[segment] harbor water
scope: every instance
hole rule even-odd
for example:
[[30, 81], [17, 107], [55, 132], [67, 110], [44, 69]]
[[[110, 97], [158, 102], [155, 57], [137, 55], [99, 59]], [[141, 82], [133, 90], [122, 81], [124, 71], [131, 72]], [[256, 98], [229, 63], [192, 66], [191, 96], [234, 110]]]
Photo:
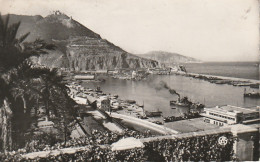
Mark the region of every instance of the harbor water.
[[259, 74], [260, 74], [259, 67], [259, 62], [207, 62], [203, 63], [187, 63], [183, 65], [185, 66], [187, 71], [191, 73], [207, 74], [212, 75], [223, 76], [239, 78], [251, 79], [258, 80], [260, 79]]
[[[169, 90], [163, 87], [160, 83], [164, 82], [172, 89], [179, 93], [181, 97], [187, 96], [192, 102], [197, 102], [202, 103], [206, 105], [206, 107], [213, 107], [219, 105], [231, 105], [245, 107], [252, 107], [260, 105], [260, 99], [244, 98], [243, 94], [245, 87], [237, 87], [230, 85], [220, 85], [201, 80], [183, 76], [169, 75], [151, 75], [145, 80], [139, 81], [123, 80], [115, 79], [110, 77], [106, 77], [106, 82], [83, 82], [82, 85], [86, 87], [93, 88], [100, 86], [103, 92], [109, 94], [118, 94], [120, 99], [125, 99], [136, 100], [139, 105], [144, 105], [145, 110], [152, 111], [156, 111], [158, 110], [163, 112], [163, 116], [179, 116], [188, 110], [183, 108], [179, 109], [171, 109], [170, 104], [169, 105], [170, 100], [176, 100], [179, 96], [170, 94]], [[254, 91], [259, 91], [255, 88]], [[247, 86], [247, 91], [249, 88]]]

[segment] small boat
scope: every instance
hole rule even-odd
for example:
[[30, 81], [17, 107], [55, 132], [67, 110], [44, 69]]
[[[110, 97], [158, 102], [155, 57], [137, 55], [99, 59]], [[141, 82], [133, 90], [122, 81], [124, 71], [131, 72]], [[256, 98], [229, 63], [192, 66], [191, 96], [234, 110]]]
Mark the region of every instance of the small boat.
[[100, 87], [98, 85], [95, 91], [99, 93], [102, 93], [102, 91]]
[[260, 93], [252, 92], [248, 92], [250, 93], [244, 93], [244, 97], [256, 98], [260, 98]]
[[246, 92], [246, 87], [244, 90], [244, 97], [256, 98], [260, 98], [260, 93], [254, 91], [252, 92]]
[[254, 88], [259, 89], [259, 84], [250, 84], [250, 88]]
[[105, 82], [107, 80], [103, 79], [98, 79], [99, 82]]
[[140, 116], [140, 119], [149, 119], [145, 116]]
[[159, 124], [157, 125], [162, 125], [164, 124], [160, 121], [154, 121], [151, 123]]
[[127, 103], [131, 104], [135, 104], [137, 102], [134, 100], [126, 100]]
[[116, 95], [113, 95], [113, 97], [118, 98], [120, 96]]
[[110, 99], [117, 99], [118, 97], [118, 95], [110, 95]]
[[145, 115], [148, 117], [160, 117], [162, 113], [161, 111], [145, 111]]

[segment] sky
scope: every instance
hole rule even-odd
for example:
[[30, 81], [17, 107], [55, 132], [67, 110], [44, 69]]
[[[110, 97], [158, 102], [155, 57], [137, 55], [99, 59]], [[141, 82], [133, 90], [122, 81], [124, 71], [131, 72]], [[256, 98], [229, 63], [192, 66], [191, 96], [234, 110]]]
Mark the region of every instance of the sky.
[[0, 10], [2, 14], [13, 13], [11, 14], [34, 15], [40, 15], [45, 16], [50, 14], [55, 10], [59, 10], [66, 14], [100, 35], [111, 42], [129, 52], [135, 54], [142, 54], [151, 51], [157, 50], [177, 53], [199, 59], [203, 61], [257, 61], [259, 58], [259, 0], [0, 0]]

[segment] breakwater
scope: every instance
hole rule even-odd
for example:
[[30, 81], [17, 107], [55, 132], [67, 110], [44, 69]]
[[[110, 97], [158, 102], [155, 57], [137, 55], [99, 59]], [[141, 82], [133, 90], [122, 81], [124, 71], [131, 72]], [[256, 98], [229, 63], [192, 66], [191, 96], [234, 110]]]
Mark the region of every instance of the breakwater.
[[248, 79], [241, 78], [229, 77], [223, 76], [209, 75], [205, 74], [189, 73], [176, 73], [177, 75], [181, 75], [194, 78], [203, 80], [208, 81], [211, 83], [220, 84], [226, 84], [236, 86], [240, 86], [240, 87], [244, 86], [248, 86], [252, 88], [258, 88], [260, 84], [260, 80]]

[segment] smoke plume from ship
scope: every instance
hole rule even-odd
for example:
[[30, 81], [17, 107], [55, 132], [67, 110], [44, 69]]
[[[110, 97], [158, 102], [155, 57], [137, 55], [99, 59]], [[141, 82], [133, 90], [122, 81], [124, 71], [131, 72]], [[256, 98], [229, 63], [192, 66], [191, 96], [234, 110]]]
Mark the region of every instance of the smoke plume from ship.
[[179, 98], [180, 96], [180, 94], [173, 89], [172, 89], [168, 86], [166, 82], [162, 81], [160, 81], [160, 83], [156, 86], [156, 90], [167, 89], [168, 90], [170, 94], [174, 95], [178, 95]]

